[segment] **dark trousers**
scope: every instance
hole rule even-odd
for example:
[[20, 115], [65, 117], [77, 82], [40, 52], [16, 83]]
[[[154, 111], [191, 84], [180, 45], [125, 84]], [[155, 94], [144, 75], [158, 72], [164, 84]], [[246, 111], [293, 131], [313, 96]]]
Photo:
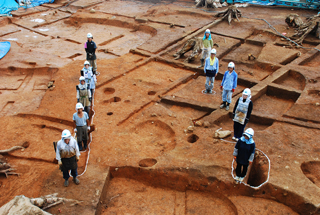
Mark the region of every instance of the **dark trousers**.
[[[63, 178], [66, 180], [68, 180], [70, 176], [69, 174], [69, 170], [62, 170], [63, 174]], [[75, 178], [78, 176], [77, 169], [72, 169], [71, 172], [72, 177]]]
[[79, 148], [79, 150], [82, 150], [84, 146], [84, 149], [87, 149], [88, 133], [87, 127], [86, 125], [84, 126], [79, 126], [75, 127], [77, 128], [77, 140]]
[[234, 122], [234, 137], [238, 138], [238, 139], [242, 137], [243, 135], [244, 129], [246, 125], [246, 123], [243, 125], [237, 122]]
[[245, 177], [247, 172], [248, 166], [249, 165], [244, 165], [237, 162], [236, 173], [237, 176], [240, 177]]
[[90, 111], [90, 106], [86, 106], [85, 105], [84, 110], [88, 115], [89, 117]]

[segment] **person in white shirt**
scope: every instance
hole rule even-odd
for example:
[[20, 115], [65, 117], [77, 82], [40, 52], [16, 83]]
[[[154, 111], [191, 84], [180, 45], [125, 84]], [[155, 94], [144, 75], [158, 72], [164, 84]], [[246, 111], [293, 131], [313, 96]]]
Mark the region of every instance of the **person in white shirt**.
[[65, 180], [64, 185], [66, 188], [69, 184], [68, 180], [70, 176], [69, 172], [71, 169], [71, 174], [73, 178], [74, 183], [78, 185], [80, 183], [79, 179], [77, 179], [78, 174], [77, 171], [77, 167], [78, 167], [77, 163], [79, 160], [80, 153], [77, 142], [71, 135], [70, 131], [66, 129], [62, 133], [62, 139], [58, 141], [57, 145], [56, 154], [56, 159], [58, 160], [59, 168], [63, 173], [63, 177]]

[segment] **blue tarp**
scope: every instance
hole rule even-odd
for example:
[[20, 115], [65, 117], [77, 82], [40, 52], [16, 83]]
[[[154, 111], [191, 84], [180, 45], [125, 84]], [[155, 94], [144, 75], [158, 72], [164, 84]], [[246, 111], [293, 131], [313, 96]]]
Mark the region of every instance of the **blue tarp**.
[[6, 41], [4, 42], [0, 42], [0, 59], [1, 59], [8, 53], [9, 49], [10, 51], [11, 43]]
[[19, 4], [14, 0], [0, 0], [0, 15], [5, 15], [10, 16], [10, 12], [14, 10], [18, 10], [19, 7], [28, 8], [39, 6], [39, 5], [47, 3], [52, 3], [55, 1], [53, 0], [30, 0], [31, 4], [29, 4], [25, 6], [19, 6]]
[[17, 10], [19, 7], [18, 3], [13, 0], [0, 0], [0, 15], [9, 15], [10, 12], [14, 10]]

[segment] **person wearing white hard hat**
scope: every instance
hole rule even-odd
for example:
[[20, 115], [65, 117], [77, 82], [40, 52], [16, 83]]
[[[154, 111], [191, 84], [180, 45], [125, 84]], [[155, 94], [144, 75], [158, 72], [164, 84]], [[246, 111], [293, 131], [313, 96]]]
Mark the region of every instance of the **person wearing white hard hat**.
[[210, 29], [207, 29], [204, 34], [202, 41], [202, 53], [200, 61], [201, 59], [201, 66], [199, 67], [203, 67], [204, 65], [204, 63], [205, 59], [209, 57], [210, 55], [211, 50], [213, 46], [213, 41], [211, 37], [211, 33]]
[[228, 65], [228, 71], [225, 72], [223, 78], [221, 85], [222, 86], [220, 86], [223, 91], [222, 94], [222, 98], [223, 104], [219, 107], [222, 108], [226, 107], [227, 112], [229, 110], [229, 106], [231, 102], [232, 98], [232, 94], [237, 86], [237, 82], [238, 76], [236, 72], [234, 71], [235, 67], [235, 64], [232, 62], [231, 61]]
[[91, 33], [88, 33], [87, 36], [87, 41], [84, 46], [87, 55], [86, 56], [86, 60], [89, 61], [89, 62], [92, 67], [92, 69], [95, 73], [97, 69], [96, 58], [96, 54], [95, 54], [97, 47], [94, 41], [93, 42], [93, 37]]
[[81, 103], [77, 103], [76, 106], [76, 110], [77, 112], [73, 114], [74, 130], [75, 133], [77, 133], [77, 138], [78, 146], [80, 151], [85, 150], [87, 149], [88, 135], [88, 130], [90, 130], [89, 121], [89, 117], [87, 113], [82, 110], [84, 109]]
[[77, 166], [78, 168], [77, 162], [79, 161], [80, 153], [77, 142], [76, 141], [71, 135], [70, 131], [66, 129], [62, 133], [61, 140], [58, 141], [56, 151], [56, 159], [58, 160], [59, 168], [63, 173], [63, 177], [65, 180], [64, 185], [66, 188], [69, 184], [68, 180], [70, 176], [69, 172], [71, 169], [71, 174], [73, 178], [74, 183], [78, 185], [80, 182], [77, 178], [78, 175], [77, 170]]
[[76, 99], [77, 97], [77, 103], [81, 103], [83, 105], [84, 109], [87, 113], [89, 116], [91, 101], [92, 101], [91, 92], [89, 84], [86, 83], [85, 78], [86, 77], [81, 76], [79, 79], [80, 84], [76, 86], [77, 94]]
[[251, 100], [251, 89], [247, 88], [242, 92], [242, 97], [238, 98], [233, 110], [234, 132], [233, 140], [238, 141], [238, 139], [242, 136], [244, 129], [250, 118], [253, 107], [253, 104]]
[[204, 72], [206, 76], [205, 91], [205, 93], [211, 94], [214, 86], [214, 81], [219, 71], [219, 61], [217, 57], [216, 56], [216, 49], [213, 49], [212, 48], [210, 57], [208, 57], [205, 61]]
[[254, 134], [254, 130], [252, 128], [248, 128], [243, 135], [237, 142], [235, 146], [233, 154], [234, 158], [237, 163], [236, 171], [236, 175], [235, 179], [238, 181], [242, 182], [247, 173], [248, 165], [251, 165], [253, 161], [255, 153], [255, 143], [253, 139]]
[[20, 0], [18, 1], [19, 5], [19, 6], [23, 6], [31, 4], [31, 0]]
[[81, 76], [85, 77], [86, 83], [89, 84], [91, 92], [92, 102], [93, 103], [94, 94], [95, 90], [95, 86], [97, 81], [96, 74], [92, 72], [92, 67], [90, 67], [90, 63], [87, 61], [85, 61], [84, 64], [84, 66], [80, 73], [81, 73]]

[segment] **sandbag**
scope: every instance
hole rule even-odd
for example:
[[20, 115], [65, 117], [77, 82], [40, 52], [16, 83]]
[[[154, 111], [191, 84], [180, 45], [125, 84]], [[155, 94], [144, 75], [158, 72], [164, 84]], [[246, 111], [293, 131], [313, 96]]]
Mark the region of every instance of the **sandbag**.
[[13, 215], [18, 215], [16, 214], [23, 215], [31, 215], [29, 214], [38, 215], [51, 215], [51, 214], [42, 210], [38, 207], [32, 204], [29, 198], [26, 197], [22, 195], [21, 196], [17, 196], [9, 202], [1, 207], [0, 210], [0, 214]]

